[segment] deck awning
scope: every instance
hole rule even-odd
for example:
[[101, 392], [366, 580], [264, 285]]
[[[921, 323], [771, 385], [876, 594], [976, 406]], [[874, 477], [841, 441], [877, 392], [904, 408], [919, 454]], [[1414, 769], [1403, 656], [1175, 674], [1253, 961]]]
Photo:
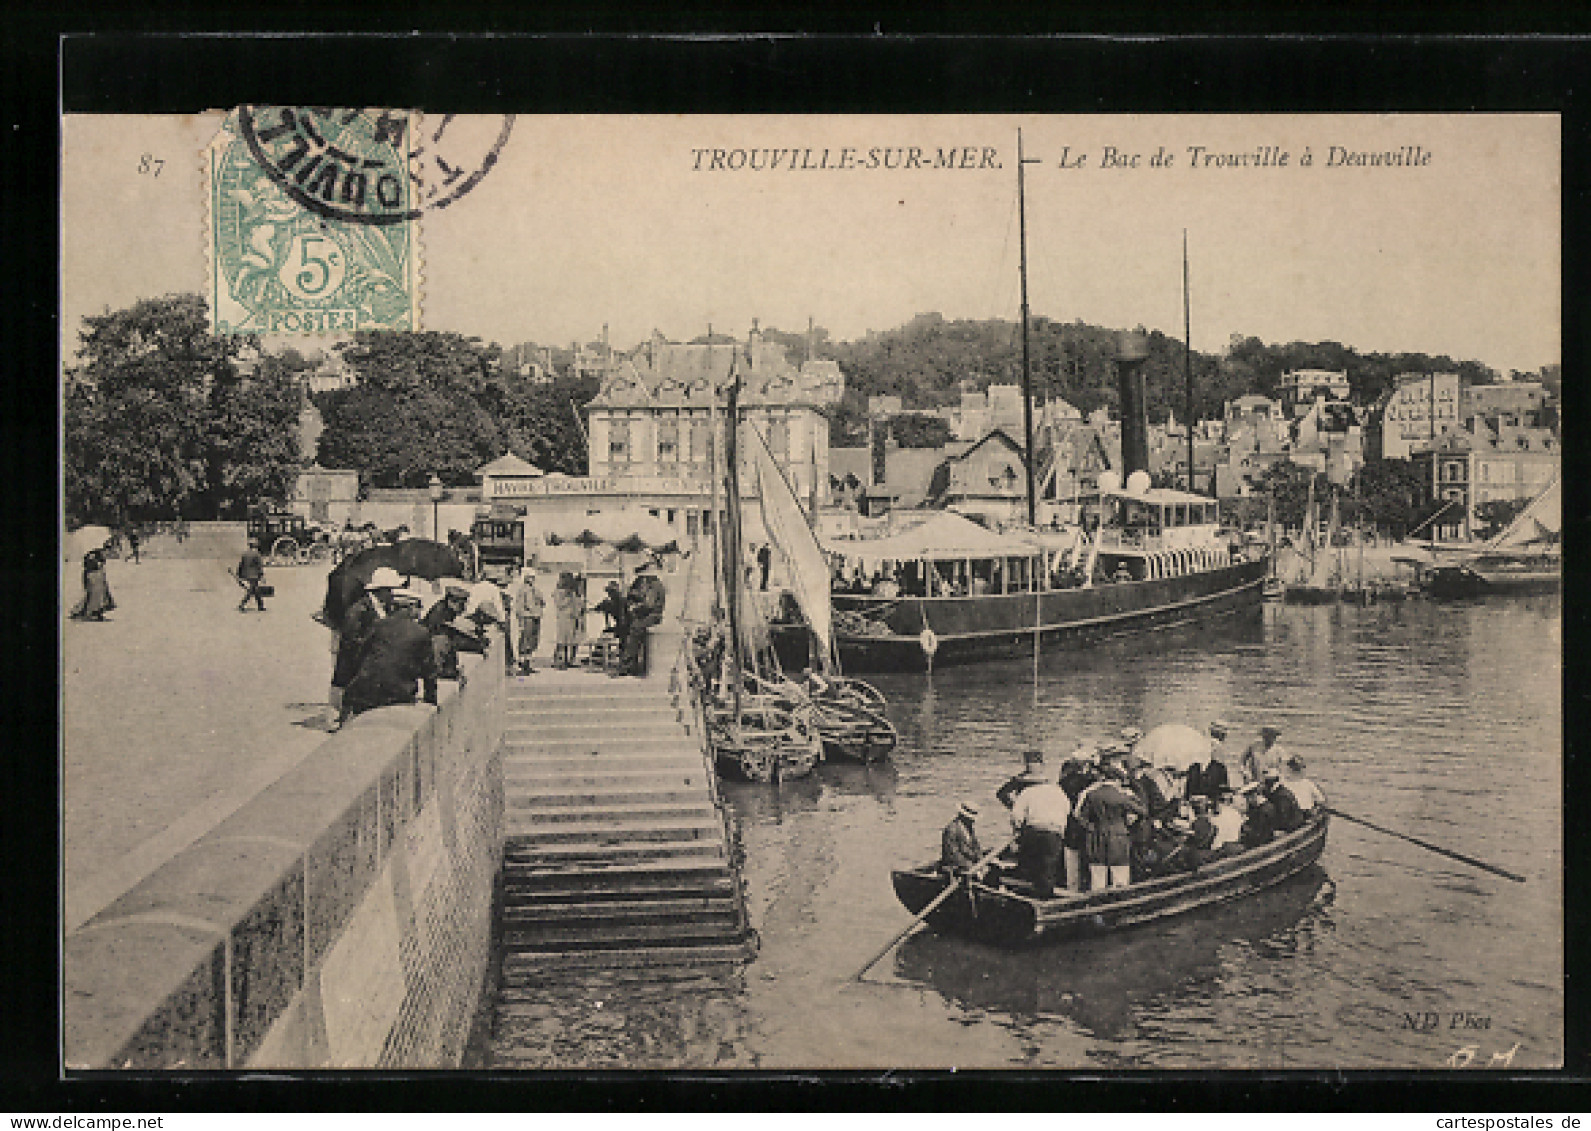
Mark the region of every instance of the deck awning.
[[1027, 535], [997, 533], [953, 512], [939, 512], [923, 523], [894, 535], [875, 539], [828, 539], [821, 544], [827, 552], [852, 558], [897, 561], [1033, 556], [1039, 552], [1039, 545]]

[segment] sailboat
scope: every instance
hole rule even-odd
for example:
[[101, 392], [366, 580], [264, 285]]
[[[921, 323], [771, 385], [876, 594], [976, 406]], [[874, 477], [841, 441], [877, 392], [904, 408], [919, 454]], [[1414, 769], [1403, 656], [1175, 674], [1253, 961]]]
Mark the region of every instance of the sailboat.
[[[753, 782], [776, 782], [808, 775], [823, 757], [823, 747], [809, 696], [784, 679], [762, 611], [751, 597], [741, 549], [743, 532], [739, 442], [746, 433], [760, 442], [760, 436], [740, 420], [738, 404], [741, 380], [738, 350], [731, 366], [725, 458], [726, 521], [713, 523], [715, 601], [712, 623], [697, 633], [688, 652], [705, 719], [707, 738], [719, 770]], [[713, 477], [716, 512], [717, 455], [715, 444]]]
[[1324, 585], [1321, 580], [1320, 575], [1323, 564], [1322, 548], [1330, 551], [1336, 539], [1338, 524], [1337, 499], [1333, 496], [1327, 535], [1323, 545], [1319, 541], [1319, 521], [1318, 506], [1313, 477], [1309, 481], [1303, 533], [1307, 552], [1307, 572], [1301, 569], [1298, 581], [1286, 588], [1285, 599], [1290, 604], [1328, 604], [1336, 602], [1340, 595], [1340, 565]]
[[1267, 498], [1266, 538], [1269, 566], [1264, 582], [1263, 595], [1266, 601], [1282, 600], [1285, 592], [1285, 586], [1275, 572], [1275, 564], [1277, 560], [1277, 542], [1274, 498]]
[[1426, 571], [1422, 582], [1428, 595], [1437, 599], [1472, 597], [1501, 592], [1554, 589], [1561, 586], [1562, 568], [1561, 471], [1549, 483], [1500, 534], [1456, 563], [1439, 565]]
[[[1122, 467], [1101, 473], [1097, 490], [1081, 495], [1079, 526], [1040, 528], [1030, 359], [1025, 202], [1025, 158], [1019, 130], [1017, 166], [1026, 480], [1026, 527], [1000, 533], [948, 511], [930, 512], [918, 526], [878, 539], [834, 539], [822, 544], [848, 576], [879, 577], [872, 593], [834, 593], [836, 647], [847, 671], [918, 669], [1036, 651], [1040, 647], [1206, 621], [1259, 604], [1269, 561], [1236, 553], [1221, 529], [1218, 500], [1188, 491], [1150, 487], [1144, 369], [1149, 347], [1142, 332], [1125, 332], [1118, 340], [1118, 377], [1122, 409]], [[1190, 456], [1193, 413], [1189, 404]]]

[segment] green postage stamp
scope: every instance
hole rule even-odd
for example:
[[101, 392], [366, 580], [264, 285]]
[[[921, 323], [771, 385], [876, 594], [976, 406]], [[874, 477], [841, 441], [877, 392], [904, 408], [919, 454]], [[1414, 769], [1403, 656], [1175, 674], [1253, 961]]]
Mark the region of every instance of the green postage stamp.
[[420, 206], [427, 201], [415, 159], [418, 117], [402, 111], [246, 106], [234, 110], [207, 152], [211, 313], [216, 333], [309, 334], [420, 329]]

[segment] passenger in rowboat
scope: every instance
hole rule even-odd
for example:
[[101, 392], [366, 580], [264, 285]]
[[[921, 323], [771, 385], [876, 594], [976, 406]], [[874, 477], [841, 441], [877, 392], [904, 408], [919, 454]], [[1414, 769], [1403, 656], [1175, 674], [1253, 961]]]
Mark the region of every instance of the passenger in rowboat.
[[1275, 745], [1281, 731], [1273, 725], [1266, 725], [1261, 728], [1261, 738], [1247, 747], [1240, 758], [1239, 767], [1244, 785], [1260, 783], [1266, 767], [1275, 768], [1287, 753]]
[[1098, 779], [1092, 753], [1079, 749], [1062, 764], [1058, 783], [1072, 803], [1072, 812], [1068, 819], [1062, 841], [1066, 885], [1070, 892], [1080, 894], [1085, 890], [1087, 830], [1076, 814], [1077, 805], [1084, 791]]
[[1272, 812], [1273, 827], [1276, 832], [1283, 833], [1294, 831], [1304, 825], [1307, 820], [1293, 793], [1281, 784], [1279, 771], [1267, 770], [1264, 775], [1262, 793]]
[[[978, 811], [977, 807], [969, 802], [962, 802], [955, 816], [942, 832], [942, 847], [939, 868], [948, 877], [959, 879], [970, 874], [972, 869], [982, 858], [984, 854], [974, 827]], [[973, 879], [983, 879], [982, 874], [977, 874]]]
[[1131, 856], [1132, 840], [1128, 825], [1131, 818], [1145, 819], [1148, 811], [1127, 784], [1126, 773], [1117, 760], [1126, 753], [1119, 748], [1112, 748], [1101, 768], [1101, 779], [1083, 791], [1076, 809], [1078, 819], [1086, 827], [1091, 890], [1098, 891], [1108, 886], [1123, 887], [1131, 882]]
[[1225, 722], [1218, 720], [1210, 722], [1208, 731], [1213, 742], [1205, 765], [1201, 767], [1196, 763], [1188, 769], [1187, 792], [1189, 797], [1202, 795], [1214, 801], [1229, 785], [1229, 776], [1226, 762], [1229, 757], [1225, 744], [1229, 729]]
[[1313, 814], [1315, 808], [1327, 806], [1327, 800], [1324, 794], [1315, 783], [1304, 775], [1305, 763], [1301, 757], [1295, 754], [1289, 756], [1282, 766], [1280, 788], [1286, 789], [1293, 797], [1299, 808], [1306, 817]]
[[1244, 786], [1239, 792], [1243, 807], [1243, 821], [1240, 839], [1244, 848], [1258, 847], [1271, 842], [1277, 826], [1277, 812], [1265, 793], [1264, 779]]
[[[1062, 864], [1063, 839], [1072, 810], [1071, 799], [1059, 785], [1042, 779], [1021, 789], [1014, 797], [1011, 817], [1018, 844], [1019, 871], [1032, 882], [1035, 898], [1053, 899], [1057, 876]], [[1043, 765], [1042, 753], [1033, 750], [1027, 756], [1029, 770]]]
[[1024, 753], [1024, 770], [1006, 781], [996, 792], [996, 799], [1008, 810], [1012, 810], [1018, 796], [1023, 790], [1047, 781], [1044, 768], [1044, 757], [1041, 751], [1030, 750]]

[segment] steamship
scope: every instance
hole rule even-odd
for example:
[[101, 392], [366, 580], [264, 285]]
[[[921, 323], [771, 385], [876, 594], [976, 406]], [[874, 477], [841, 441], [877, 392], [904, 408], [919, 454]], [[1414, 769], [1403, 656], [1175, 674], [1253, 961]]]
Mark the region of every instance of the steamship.
[[[1271, 563], [1263, 552], [1251, 556], [1229, 545], [1220, 533], [1217, 500], [1188, 492], [1150, 487], [1143, 367], [1149, 348], [1141, 330], [1119, 335], [1116, 362], [1122, 421], [1123, 474], [1102, 475], [1099, 492], [1081, 499], [1077, 526], [1042, 531], [1037, 527], [1026, 266], [1024, 165], [1019, 131], [1017, 171], [1021, 243], [1021, 309], [1028, 527], [1021, 531], [998, 534], [950, 512], [941, 512], [915, 528], [881, 539], [827, 542], [823, 547], [833, 557], [890, 578], [882, 593], [833, 593], [834, 646], [848, 671], [900, 670], [969, 661], [1064, 643], [1200, 622], [1259, 605]], [[1189, 421], [1193, 421], [1191, 360], [1188, 372]], [[1186, 321], [1187, 259], [1184, 245], [1184, 304]]]

